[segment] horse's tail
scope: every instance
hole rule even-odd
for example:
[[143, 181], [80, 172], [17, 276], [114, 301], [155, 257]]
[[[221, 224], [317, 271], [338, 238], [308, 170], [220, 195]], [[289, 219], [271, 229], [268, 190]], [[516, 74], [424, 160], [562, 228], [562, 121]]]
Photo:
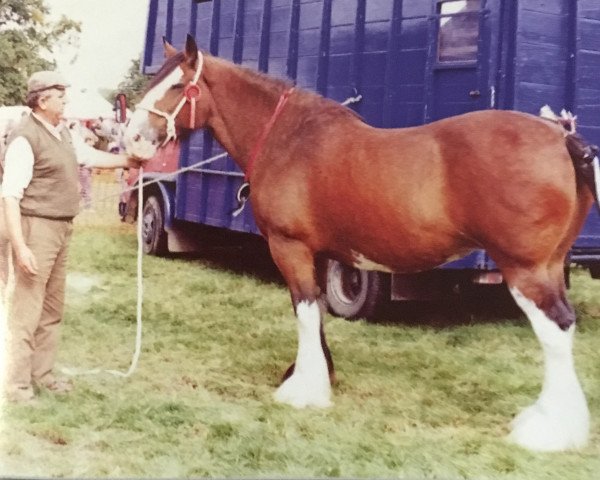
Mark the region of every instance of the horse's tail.
[[576, 176], [587, 185], [590, 189], [595, 199], [597, 205], [600, 209], [600, 161], [598, 156], [600, 150], [598, 146], [588, 143], [579, 133], [569, 133], [565, 138], [566, 146], [575, 167]]
[[563, 110], [560, 116], [556, 115], [548, 106], [544, 106], [540, 112], [540, 116], [555, 122], [563, 127], [565, 136], [565, 144], [573, 162], [577, 178], [585, 184], [591, 191], [599, 209], [600, 207], [600, 161], [599, 156], [600, 148], [596, 145], [591, 144], [583, 138], [580, 134], [576, 132], [575, 117], [570, 113]]

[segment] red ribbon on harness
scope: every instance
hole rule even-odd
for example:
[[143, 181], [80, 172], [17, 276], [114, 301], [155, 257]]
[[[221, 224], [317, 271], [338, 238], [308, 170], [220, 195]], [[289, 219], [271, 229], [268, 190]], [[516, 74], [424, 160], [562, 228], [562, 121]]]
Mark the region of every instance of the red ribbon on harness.
[[294, 86], [286, 91], [280, 96], [279, 101], [273, 114], [268, 122], [265, 126], [258, 140], [255, 144], [250, 154], [246, 165], [245, 182], [249, 182], [254, 163], [261, 151], [271, 130], [274, 125], [277, 118], [294, 90]]
[[200, 98], [201, 94], [200, 87], [196, 83], [190, 82], [184, 89], [184, 95], [188, 102], [190, 102], [190, 128], [192, 131], [195, 127], [196, 105], [196, 101]]

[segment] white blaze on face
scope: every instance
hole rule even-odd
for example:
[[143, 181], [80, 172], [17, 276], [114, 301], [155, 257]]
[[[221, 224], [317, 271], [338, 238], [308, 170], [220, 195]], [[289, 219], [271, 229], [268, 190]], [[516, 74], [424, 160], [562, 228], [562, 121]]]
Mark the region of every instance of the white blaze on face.
[[178, 66], [158, 84], [151, 89], [137, 105], [125, 133], [125, 143], [128, 144], [134, 143], [140, 137], [148, 141], [155, 141], [159, 134], [151, 126], [148, 120], [149, 113], [147, 109], [153, 109], [158, 101], [163, 98], [170, 87], [180, 82], [183, 75], [182, 69]]

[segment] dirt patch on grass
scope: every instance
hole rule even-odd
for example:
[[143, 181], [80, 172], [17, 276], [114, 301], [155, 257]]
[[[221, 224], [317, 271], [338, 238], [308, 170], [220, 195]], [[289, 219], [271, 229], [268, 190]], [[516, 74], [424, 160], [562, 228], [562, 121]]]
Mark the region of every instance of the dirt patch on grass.
[[93, 287], [101, 285], [102, 281], [100, 277], [79, 272], [70, 272], [67, 276], [66, 282], [67, 290], [70, 294], [81, 295], [88, 293]]

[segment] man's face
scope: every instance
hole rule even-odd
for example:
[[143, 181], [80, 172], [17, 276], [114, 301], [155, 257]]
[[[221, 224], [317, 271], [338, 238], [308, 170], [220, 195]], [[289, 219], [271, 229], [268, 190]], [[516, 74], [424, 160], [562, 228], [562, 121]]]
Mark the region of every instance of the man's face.
[[51, 89], [39, 100], [39, 105], [44, 115], [53, 125], [57, 125], [62, 117], [67, 100], [65, 90]]

